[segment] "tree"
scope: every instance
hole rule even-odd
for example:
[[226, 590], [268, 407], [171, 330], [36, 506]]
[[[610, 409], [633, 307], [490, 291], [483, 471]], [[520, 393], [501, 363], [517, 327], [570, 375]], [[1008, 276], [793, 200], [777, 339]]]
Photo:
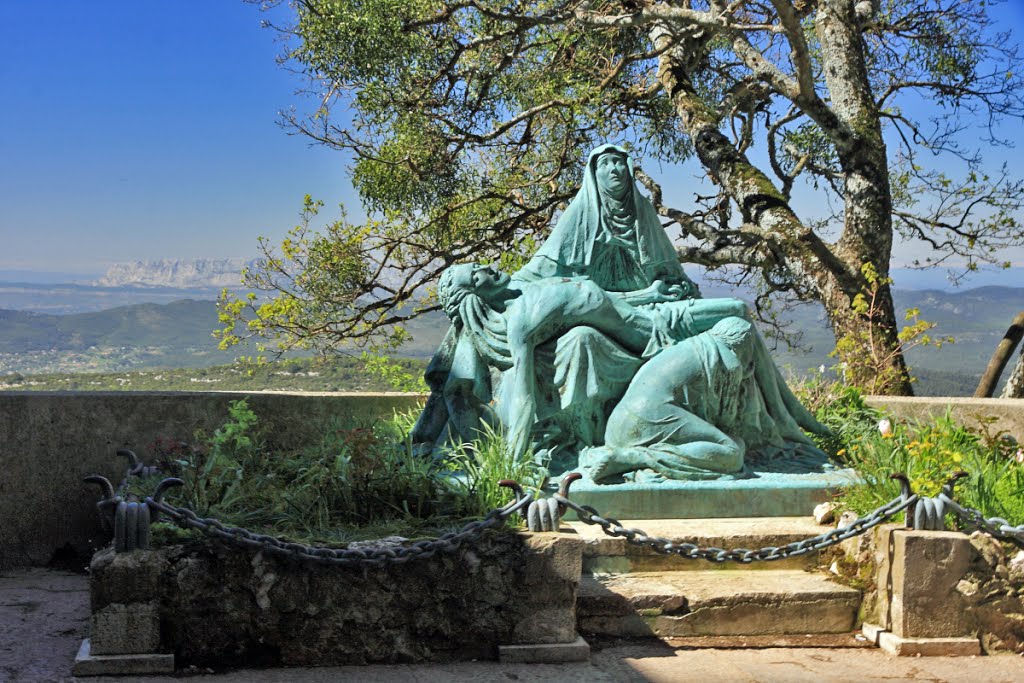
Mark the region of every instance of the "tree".
[[[962, 271], [1000, 262], [999, 249], [1024, 244], [1024, 233], [1014, 216], [1024, 198], [1024, 186], [1004, 170], [987, 174], [978, 148], [999, 143], [997, 123], [1024, 115], [1017, 48], [1008, 35], [995, 32], [986, 0], [297, 0], [292, 25], [277, 28], [291, 38], [285, 61], [304, 77], [317, 104], [311, 112], [286, 114], [291, 129], [352, 156], [352, 179], [372, 220], [356, 225], [341, 219], [317, 234], [308, 226], [319, 205], [307, 203], [303, 222], [278, 249], [263, 241], [265, 260], [248, 275], [250, 285], [276, 293], [270, 304], [225, 298], [223, 335], [228, 343], [253, 332], [278, 336], [281, 343], [330, 347], [344, 340], [395, 340], [395, 326], [430, 306], [409, 306], [451, 262], [485, 258], [511, 269], [529, 255], [577, 187], [585, 151], [606, 139], [626, 143], [647, 166], [697, 160], [714, 187], [707, 195], [668, 200], [651, 172], [638, 171], [667, 227], [681, 231], [680, 259], [709, 268], [725, 280], [758, 282], [757, 310], [764, 315], [776, 295], [821, 301], [837, 338], [863, 340], [889, 370], [885, 393], [910, 393], [887, 276], [895, 237], [922, 242], [922, 265], [957, 265]], [[823, 214], [798, 215], [793, 194], [813, 190]], [[854, 305], [872, 287], [863, 274], [866, 265], [881, 284], [870, 307]], [[979, 140], [965, 136], [968, 122], [984, 125]]]

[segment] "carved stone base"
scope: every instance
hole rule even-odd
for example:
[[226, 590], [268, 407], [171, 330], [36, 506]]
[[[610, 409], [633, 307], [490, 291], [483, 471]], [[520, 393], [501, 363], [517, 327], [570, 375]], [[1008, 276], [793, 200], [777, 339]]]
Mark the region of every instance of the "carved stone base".
[[[829, 500], [836, 489], [852, 482], [856, 476], [850, 469], [831, 472], [802, 474], [777, 472], [754, 472], [754, 476], [744, 479], [723, 479], [707, 481], [682, 481], [668, 480], [653, 484], [597, 484], [583, 480], [573, 484], [569, 497], [577, 504], [594, 506], [603, 516], [621, 519], [671, 519], [808, 516], [819, 503]], [[571, 512], [566, 515], [567, 521], [576, 517]]]
[[577, 634], [574, 642], [564, 643], [556, 643], [509, 645], [498, 645], [498, 651], [499, 661], [503, 663], [565, 663], [590, 661], [590, 646], [583, 637]]
[[865, 623], [862, 629], [864, 636], [890, 654], [896, 656], [976, 656], [981, 654], [980, 641], [975, 637], [915, 638], [907, 638], [901, 637], [876, 625]]
[[109, 675], [165, 674], [174, 673], [174, 655], [153, 653], [139, 654], [105, 655], [92, 655], [90, 649], [90, 639], [85, 638], [76, 656], [72, 671], [73, 675], [77, 677]]

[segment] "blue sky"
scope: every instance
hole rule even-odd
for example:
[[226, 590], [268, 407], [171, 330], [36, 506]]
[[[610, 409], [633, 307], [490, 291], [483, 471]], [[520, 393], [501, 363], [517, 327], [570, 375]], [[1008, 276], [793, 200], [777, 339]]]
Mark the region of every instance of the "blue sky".
[[[345, 157], [289, 135], [277, 125], [279, 111], [297, 103], [293, 91], [299, 82], [274, 62], [280, 48], [271, 29], [262, 29], [259, 9], [236, 0], [182, 0], [174, 4], [132, 0], [22, 2], [6, 0], [0, 7], [0, 268], [94, 274], [114, 263], [139, 259], [253, 256], [257, 235], [279, 237], [296, 221], [303, 195], [309, 193], [332, 204], [349, 203], [351, 215], [360, 213], [345, 172]], [[1024, 8], [1015, 0], [998, 12], [1007, 23], [1024, 28]], [[1019, 151], [998, 153], [1016, 163], [1020, 174]]]
[[291, 105], [296, 81], [274, 62], [280, 49], [271, 30], [260, 28], [261, 12], [237, 0], [185, 0], [176, 3], [112, 0], [89, 2], [62, 0], [51, 2], [0, 2], [0, 159], [0, 267], [101, 273], [110, 263], [137, 259], [237, 256], [253, 255], [257, 235], [278, 235], [295, 222], [305, 192], [336, 202], [351, 198], [342, 157], [287, 135], [277, 124], [277, 112]]

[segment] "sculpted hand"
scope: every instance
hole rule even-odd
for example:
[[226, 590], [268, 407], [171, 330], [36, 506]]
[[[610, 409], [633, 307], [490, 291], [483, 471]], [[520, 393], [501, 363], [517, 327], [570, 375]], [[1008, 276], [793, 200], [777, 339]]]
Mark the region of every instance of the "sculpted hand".
[[655, 280], [650, 287], [653, 291], [655, 303], [678, 301], [683, 298], [684, 294], [683, 285], [675, 284], [670, 285], [661, 280]]

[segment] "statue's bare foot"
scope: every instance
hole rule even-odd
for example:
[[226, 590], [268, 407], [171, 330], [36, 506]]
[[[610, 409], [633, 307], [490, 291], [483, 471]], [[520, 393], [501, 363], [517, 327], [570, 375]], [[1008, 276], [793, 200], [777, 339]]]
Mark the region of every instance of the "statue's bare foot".
[[666, 477], [661, 473], [649, 468], [641, 468], [623, 475], [623, 479], [629, 482], [640, 484], [661, 484], [666, 481]]

